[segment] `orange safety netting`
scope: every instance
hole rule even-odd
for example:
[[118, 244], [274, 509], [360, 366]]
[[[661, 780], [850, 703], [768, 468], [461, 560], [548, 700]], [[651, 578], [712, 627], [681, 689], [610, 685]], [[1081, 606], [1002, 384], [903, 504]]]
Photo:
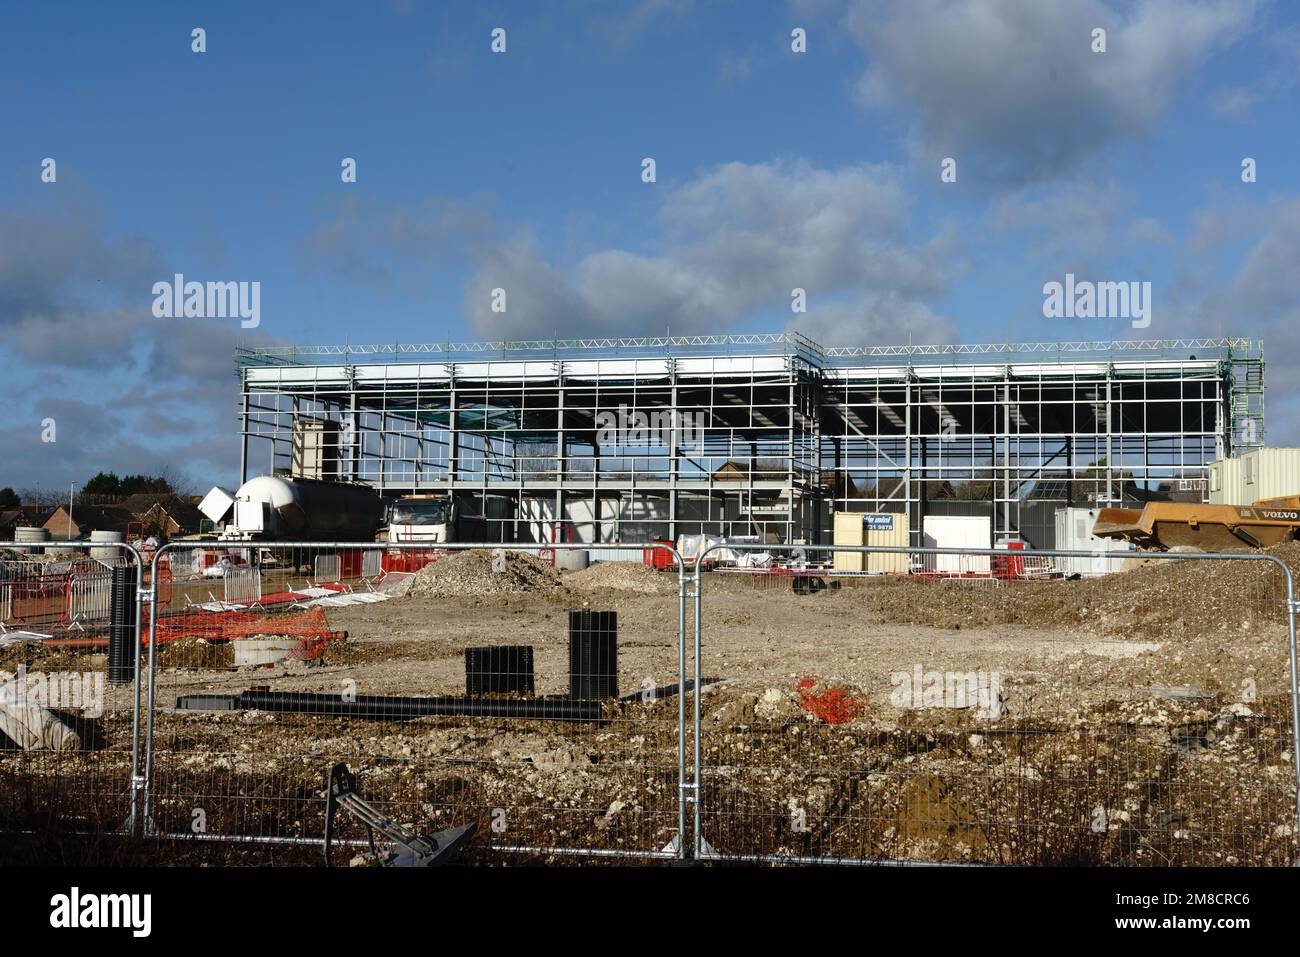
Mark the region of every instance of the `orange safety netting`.
[[305, 638], [312, 637], [316, 638], [327, 637], [331, 635], [322, 609], [317, 608], [297, 613], [269, 617], [250, 622], [237, 623], [227, 630], [228, 637], [232, 639], [257, 635], [273, 635]]
[[210, 642], [224, 642], [255, 635], [280, 635], [297, 638], [328, 641], [333, 635], [320, 608], [284, 615], [262, 616], [240, 611], [213, 612], [197, 610], [163, 618], [158, 622], [157, 639], [160, 643], [185, 638], [201, 638]]
[[842, 688], [827, 688], [815, 691], [820, 681], [812, 676], [806, 676], [797, 682], [796, 689], [800, 697], [802, 707], [828, 724], [839, 724], [852, 722], [863, 710], [868, 702], [865, 696], [853, 694]]

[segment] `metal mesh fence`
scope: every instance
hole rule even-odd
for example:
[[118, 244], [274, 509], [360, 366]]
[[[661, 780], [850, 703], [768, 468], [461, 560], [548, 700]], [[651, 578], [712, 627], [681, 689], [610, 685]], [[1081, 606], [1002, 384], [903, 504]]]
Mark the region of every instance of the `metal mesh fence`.
[[139, 603], [136, 584], [145, 569], [136, 552], [123, 544], [95, 543], [95, 559], [83, 548], [60, 543], [58, 552], [20, 543], [5, 546], [21, 557], [0, 562], [5, 601], [0, 605], [0, 809], [0, 831], [39, 831], [58, 829], [91, 835], [132, 829], [134, 782], [139, 756], [136, 748], [140, 673], [134, 666], [138, 644]]
[[1102, 865], [1282, 865], [1296, 857], [1296, 785], [1286, 579], [1273, 561], [1181, 555], [1142, 558], [1126, 573], [1080, 581], [1042, 571], [1056, 555], [1038, 552], [1031, 561], [990, 550], [984, 554], [912, 552], [912, 575], [839, 578], [829, 568], [805, 568], [782, 589], [736, 588], [737, 576], [703, 575], [699, 672], [724, 679], [706, 688], [699, 707], [699, 850], [704, 859]]
[[[0, 661], [10, 691], [0, 718], [0, 830], [106, 832], [137, 829], [175, 858], [188, 840], [285, 864], [318, 861], [331, 809], [336, 864], [369, 850], [355, 798], [380, 817], [379, 859], [404, 848], [400, 835], [445, 834], [471, 826], [474, 860], [695, 858], [706, 861], [1158, 865], [1281, 865], [1297, 860], [1293, 592], [1283, 565], [1300, 566], [1295, 545], [1270, 553], [1137, 555], [1117, 574], [1078, 579], [1065, 553], [902, 549], [897, 573], [834, 572], [829, 549], [809, 545], [762, 568], [736, 558], [683, 568], [672, 551], [574, 569], [573, 545], [424, 547], [174, 542], [140, 567], [145, 587], [109, 601], [109, 618], [68, 615], [71, 576], [17, 560], [5, 565], [5, 581], [61, 583], [43, 602], [63, 612], [5, 606]], [[19, 672], [36, 682], [41, 711], [12, 706]]]
[[[452, 546], [436, 551], [395, 548], [373, 581], [373, 559], [349, 560], [347, 547], [265, 545], [225, 558], [261, 578], [258, 602], [194, 601], [177, 583], [171, 603], [157, 603], [148, 817], [152, 834], [277, 845], [319, 845], [325, 828], [327, 775], [341, 763], [356, 777], [356, 793], [397, 824], [421, 834], [476, 824], [476, 853], [662, 857], [679, 830], [679, 703], [681, 628], [678, 576], [619, 562], [630, 579], [604, 566], [563, 574], [528, 551]], [[343, 840], [362, 838], [362, 827], [339, 820], [337, 834]]]

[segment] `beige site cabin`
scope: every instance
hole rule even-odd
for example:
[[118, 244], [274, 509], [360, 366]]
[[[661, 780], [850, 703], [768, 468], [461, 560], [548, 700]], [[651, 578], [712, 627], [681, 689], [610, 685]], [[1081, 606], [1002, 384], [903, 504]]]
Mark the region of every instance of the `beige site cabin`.
[[[832, 544], [844, 546], [907, 547], [909, 543], [908, 515], [897, 513], [835, 512]], [[908, 555], [903, 553], [834, 552], [834, 571], [906, 574], [908, 570]]]

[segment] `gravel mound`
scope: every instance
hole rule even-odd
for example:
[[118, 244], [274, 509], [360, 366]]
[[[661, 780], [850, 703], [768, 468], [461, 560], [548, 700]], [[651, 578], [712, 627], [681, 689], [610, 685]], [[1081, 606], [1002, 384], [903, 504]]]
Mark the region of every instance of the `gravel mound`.
[[[1274, 564], [1252, 561], [1176, 560], [1150, 555], [1139, 567], [1102, 577], [1072, 582], [1017, 583], [999, 588], [988, 582], [924, 582], [904, 579], [880, 580], [846, 591], [882, 621], [954, 628], [1016, 623], [1043, 627], [1068, 626], [1105, 636], [1144, 639], [1188, 638], [1250, 629], [1265, 623], [1283, 622], [1282, 609], [1285, 596], [1280, 572]], [[1300, 584], [1300, 542], [1291, 541], [1268, 549], [1267, 553], [1286, 562]]]
[[505, 552], [503, 570], [494, 570], [493, 551], [473, 550], [450, 553], [418, 571], [410, 590], [410, 595], [433, 597], [472, 597], [553, 591], [561, 587], [559, 574], [552, 565], [529, 554], [510, 551]]
[[616, 591], [649, 594], [676, 594], [678, 580], [676, 575], [656, 571], [634, 561], [611, 561], [597, 563], [585, 569], [564, 574], [563, 583], [574, 590], [585, 592]]

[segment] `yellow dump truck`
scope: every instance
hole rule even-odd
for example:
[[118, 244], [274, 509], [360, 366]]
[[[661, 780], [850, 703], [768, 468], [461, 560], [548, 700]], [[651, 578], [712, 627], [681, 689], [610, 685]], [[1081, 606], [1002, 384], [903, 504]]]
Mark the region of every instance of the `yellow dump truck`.
[[1300, 495], [1261, 500], [1244, 506], [1191, 503], [1157, 502], [1147, 504], [1141, 509], [1106, 508], [1099, 511], [1093, 530], [1095, 536], [1129, 541], [1144, 549], [1167, 550], [1179, 547], [1210, 551], [1229, 551], [1268, 547], [1296, 537], [1300, 529]]

